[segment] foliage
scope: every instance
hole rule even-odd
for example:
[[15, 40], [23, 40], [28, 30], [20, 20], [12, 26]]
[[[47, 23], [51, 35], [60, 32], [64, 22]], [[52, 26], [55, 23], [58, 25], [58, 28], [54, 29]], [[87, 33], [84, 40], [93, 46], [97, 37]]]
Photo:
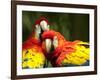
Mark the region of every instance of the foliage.
[[58, 31], [68, 40], [73, 40], [71, 41], [76, 40], [80, 40], [84, 41], [89, 42], [89, 15], [87, 14], [83, 14], [67, 13], [58, 13], [54, 12], [56, 13], [52, 12], [41, 12], [27, 11], [23, 11], [22, 14], [22, 23], [23, 29], [22, 27], [23, 31], [23, 41], [27, 40], [27, 39], [31, 33], [33, 29], [32, 27], [35, 22], [35, 20], [39, 19], [41, 16], [46, 17], [50, 23], [48, 24], [50, 24], [50, 28], [56, 31]]

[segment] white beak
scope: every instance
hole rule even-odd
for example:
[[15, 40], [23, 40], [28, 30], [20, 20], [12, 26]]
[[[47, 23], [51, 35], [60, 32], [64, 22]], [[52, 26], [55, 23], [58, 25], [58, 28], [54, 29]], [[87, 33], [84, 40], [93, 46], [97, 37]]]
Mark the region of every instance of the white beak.
[[47, 53], [49, 53], [51, 49], [52, 43], [51, 39], [45, 39], [45, 44]]
[[47, 22], [44, 20], [40, 22], [40, 25], [43, 31], [48, 31], [49, 30], [49, 26]]

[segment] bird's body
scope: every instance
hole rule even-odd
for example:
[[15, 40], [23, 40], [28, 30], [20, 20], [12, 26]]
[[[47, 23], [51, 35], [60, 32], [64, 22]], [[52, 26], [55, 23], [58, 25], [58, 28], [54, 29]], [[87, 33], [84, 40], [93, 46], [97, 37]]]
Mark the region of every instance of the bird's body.
[[[90, 54], [89, 48], [87, 48], [85, 47], [86, 44], [84, 42], [80, 41], [76, 41], [72, 42], [68, 42], [64, 44], [61, 51], [60, 50], [60, 54], [56, 61], [57, 66], [62, 66], [75, 65], [82, 65], [86, 63], [88, 60], [89, 62], [89, 52]], [[85, 45], [83, 45], [84, 43]], [[57, 51], [57, 48], [56, 49]]]
[[24, 42], [23, 41], [22, 48], [22, 68], [25, 69], [30, 68], [28, 69], [39, 68], [43, 68], [45, 63], [46, 57], [45, 59], [44, 53], [42, 49], [41, 42], [42, 44], [41, 37], [42, 32], [48, 29], [49, 29], [47, 22], [48, 21], [44, 18], [42, 17], [37, 20], [36, 21], [34, 25], [33, 24], [33, 29], [34, 29], [32, 33], [28, 39]]
[[29, 39], [24, 42], [22, 46], [23, 46], [22, 51], [22, 68], [43, 68], [45, 61], [45, 57], [42, 50], [41, 45], [41, 41], [37, 39], [33, 38], [35, 37], [30, 37]]
[[[51, 39], [54, 47], [56, 48], [50, 53], [52, 54], [49, 54], [49, 58], [51, 62], [54, 67], [59, 66], [75, 65], [81, 65], [88, 61], [89, 59], [89, 48], [88, 48], [83, 45], [87, 45], [89, 44], [81, 41], [79, 41], [77, 40], [72, 42], [67, 40], [65, 40], [65, 38], [58, 32], [51, 30], [44, 32], [42, 36], [43, 39]], [[56, 37], [56, 38], [53, 37], [57, 36]]]

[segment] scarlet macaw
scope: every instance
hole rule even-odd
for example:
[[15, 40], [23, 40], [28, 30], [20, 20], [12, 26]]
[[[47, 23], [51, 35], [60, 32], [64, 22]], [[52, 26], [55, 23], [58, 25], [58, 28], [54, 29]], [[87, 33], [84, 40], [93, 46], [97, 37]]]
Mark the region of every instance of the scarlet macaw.
[[[88, 43], [81, 41], [77, 40], [72, 42], [67, 40], [65, 40], [65, 38], [58, 32], [51, 30], [47, 31], [45, 31], [42, 35], [43, 40], [44, 40], [42, 45], [45, 46], [44, 49], [46, 53], [47, 58], [51, 61], [51, 63], [54, 67], [61, 66], [76, 65], [82, 65], [88, 62], [89, 58], [89, 52], [90, 50], [88, 46], [89, 46]], [[44, 41], [49, 40], [49, 43]], [[46, 46], [47, 46], [49, 45], [49, 46], [47, 49]]]
[[36, 21], [34, 27], [33, 25], [34, 30], [29, 38], [24, 42], [23, 41], [22, 48], [22, 66], [23, 70], [25, 67], [25, 69], [28, 68], [43, 68], [45, 63], [46, 58], [45, 58], [41, 45], [42, 41], [41, 40], [41, 35], [43, 31], [49, 30], [49, 25], [46, 23], [48, 22], [46, 18], [43, 17], [41, 18]]

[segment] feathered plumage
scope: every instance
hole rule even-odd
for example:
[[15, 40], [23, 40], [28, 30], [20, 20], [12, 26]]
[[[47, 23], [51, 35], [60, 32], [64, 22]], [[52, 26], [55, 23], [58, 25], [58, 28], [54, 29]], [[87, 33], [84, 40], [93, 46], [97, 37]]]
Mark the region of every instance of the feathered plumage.
[[[52, 40], [52, 44], [54, 42], [54, 38], [56, 35], [58, 42], [58, 44], [55, 49], [51, 52], [50, 52], [49, 56], [48, 54], [45, 56], [49, 57], [49, 59], [51, 62], [53, 66], [61, 66], [76, 65], [82, 65], [86, 63], [89, 59], [89, 47], [85, 47], [88, 46], [88, 43], [77, 40], [72, 42], [67, 40], [65, 40], [65, 38], [58, 32], [51, 30], [44, 32], [42, 35], [43, 40], [47, 39], [51, 39]], [[55, 43], [51, 45], [53, 45], [54, 48], [55, 44]]]
[[35, 25], [33, 25], [34, 30], [28, 39], [24, 42], [23, 41], [22, 50], [22, 68], [43, 68], [45, 63], [46, 58], [45, 57], [42, 49], [41, 42], [42, 44], [41, 38], [42, 30], [43, 32], [42, 28], [47, 29], [46, 26], [47, 26], [47, 22], [46, 24], [47, 20], [46, 19], [42, 17], [43, 18], [41, 18], [37, 20], [36, 19]]

